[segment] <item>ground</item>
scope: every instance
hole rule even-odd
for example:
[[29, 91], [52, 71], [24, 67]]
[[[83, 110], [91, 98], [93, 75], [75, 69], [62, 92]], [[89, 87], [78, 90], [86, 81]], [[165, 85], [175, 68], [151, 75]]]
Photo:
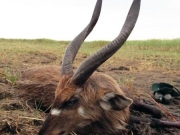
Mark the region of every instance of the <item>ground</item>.
[[[51, 53], [43, 53], [37, 52], [37, 54], [35, 53], [28, 54], [23, 58], [18, 55], [18, 58], [7, 60], [0, 59], [0, 122], [0, 135], [11, 135], [15, 134], [26, 135], [36, 135], [38, 132], [42, 124], [46, 114], [38, 109], [38, 104], [37, 108], [33, 108], [28, 105], [27, 101], [23, 101], [23, 99], [19, 99], [18, 94], [18, 89], [16, 86], [16, 81], [22, 71], [30, 67], [37, 66], [51, 65], [55, 64], [60, 63], [57, 57]], [[156, 106], [152, 100], [148, 98], [148, 94], [152, 96], [152, 92], [151, 87], [153, 83], [165, 82], [171, 84], [180, 90], [180, 71], [176, 69], [176, 70], [156, 68], [150, 68], [152, 63], [148, 64], [144, 64], [138, 61], [128, 61], [124, 62], [113, 57], [113, 62], [108, 62], [97, 69], [98, 72], [102, 72], [107, 74], [116, 79], [119, 85], [124, 85], [130, 88], [132, 94], [139, 98], [143, 101], [149, 104]], [[152, 128], [147, 124], [136, 124], [131, 126], [131, 130], [129, 134], [134, 135], [180, 135], [180, 129], [172, 128]], [[169, 112], [180, 122], [180, 100], [174, 99], [169, 105], [160, 104]], [[80, 55], [74, 60], [76, 61], [75, 68], [77, 68], [80, 62], [86, 58], [86, 55]], [[137, 116], [144, 117], [151, 117], [150, 115], [142, 112], [134, 111], [132, 113]], [[166, 116], [161, 119], [164, 120], [173, 121], [171, 117]], [[14, 59], [24, 59], [19, 63], [14, 62]], [[16, 55], [13, 56], [16, 57]]]

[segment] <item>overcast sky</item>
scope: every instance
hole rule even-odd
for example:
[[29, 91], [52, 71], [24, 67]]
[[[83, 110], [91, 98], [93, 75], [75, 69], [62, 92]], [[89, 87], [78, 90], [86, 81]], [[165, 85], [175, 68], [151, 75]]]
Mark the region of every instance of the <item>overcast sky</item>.
[[[0, 38], [22, 38], [28, 39], [45, 38], [57, 40], [71, 40], [88, 24], [92, 14], [96, 1], [97, 0], [0, 0]], [[129, 38], [130, 40], [153, 39], [165, 39], [180, 38], [180, 0], [141, 0], [141, 8], [139, 17], [135, 27], [132, 33]], [[103, 2], [101, 14], [98, 22], [93, 31], [87, 38], [88, 41], [93, 40], [112, 40], [118, 35], [123, 24], [131, 4], [133, 0], [104, 0]]]

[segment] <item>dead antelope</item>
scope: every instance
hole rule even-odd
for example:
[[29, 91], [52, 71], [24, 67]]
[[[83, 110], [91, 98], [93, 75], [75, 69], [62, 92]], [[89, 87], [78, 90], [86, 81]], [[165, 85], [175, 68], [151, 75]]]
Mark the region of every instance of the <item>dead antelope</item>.
[[[24, 95], [35, 97], [38, 100], [40, 97], [43, 105], [47, 106], [53, 103], [51, 110], [46, 119], [38, 135], [67, 135], [72, 131], [83, 134], [87, 134], [88, 130], [95, 132], [93, 133], [108, 134], [115, 134], [115, 135], [124, 133], [126, 124], [128, 123], [129, 117], [129, 107], [132, 103], [131, 99], [125, 96], [123, 92], [119, 87], [116, 81], [112, 78], [102, 73], [94, 72], [98, 67], [115, 53], [124, 43], [127, 39], [135, 25], [136, 21], [138, 17], [140, 6], [140, 0], [134, 0], [130, 9], [123, 27], [119, 35], [110, 43], [84, 61], [74, 73], [72, 65], [75, 57], [82, 43], [94, 27], [99, 17], [101, 9], [102, 0], [97, 0], [97, 2], [90, 22], [85, 28], [68, 46], [65, 53], [61, 67], [52, 66], [28, 69], [22, 76], [21, 80], [26, 80], [28, 84], [20, 85], [27, 90]], [[28, 81], [34, 84], [29, 86]], [[57, 86], [55, 93], [54, 91], [56, 86]]]

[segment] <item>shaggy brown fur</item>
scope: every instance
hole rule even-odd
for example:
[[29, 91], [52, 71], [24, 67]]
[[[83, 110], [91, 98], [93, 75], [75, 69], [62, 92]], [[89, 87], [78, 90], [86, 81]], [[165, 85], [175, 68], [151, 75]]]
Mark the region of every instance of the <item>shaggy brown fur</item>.
[[35, 106], [35, 105], [39, 105], [40, 109], [46, 110], [49, 106], [50, 107], [53, 102], [54, 98], [54, 94], [57, 87], [57, 85], [60, 79], [60, 67], [58, 66], [46, 66], [42, 67], [36, 67], [28, 69], [24, 71], [23, 72], [21, 77], [17, 83], [20, 90], [19, 97], [25, 99], [23, 100], [28, 101], [29, 104]]
[[[61, 119], [56, 125], [60, 125], [58, 127], [67, 132], [74, 131], [79, 132], [85, 134], [88, 129], [96, 133], [116, 134], [119, 133], [124, 132], [125, 126], [128, 121], [129, 117], [129, 108], [130, 102], [124, 104], [128, 104], [124, 108], [119, 110], [115, 108], [105, 109], [101, 107], [102, 97], [107, 93], [112, 92], [116, 94], [124, 97], [128, 99], [123, 92], [119, 87], [115, 80], [108, 76], [104, 74], [95, 72], [80, 89], [75, 86], [68, 85], [70, 77], [64, 76], [60, 79], [60, 67], [56, 66], [47, 66], [43, 67], [31, 68], [23, 72], [22, 76], [18, 82], [21, 92], [20, 96], [27, 100], [28, 100], [32, 103], [37, 102], [41, 102], [44, 108], [49, 107], [53, 102], [55, 96], [55, 100], [53, 108], [57, 108], [62, 109], [63, 104], [69, 101], [74, 96], [78, 97], [79, 102], [77, 106], [70, 111], [69, 109], [63, 109], [66, 111], [61, 114], [61, 118], [57, 117], [56, 119]], [[49, 128], [52, 130], [47, 130], [53, 135], [53, 131], [61, 132], [56, 130], [55, 125], [50, 121], [55, 120], [53, 115], [50, 120], [46, 120], [45, 124], [41, 131]], [[79, 107], [82, 107], [84, 110], [81, 115], [77, 112]], [[47, 126], [46, 122], [52, 125]], [[69, 124], [64, 127], [67, 122]], [[59, 79], [60, 81], [58, 85]], [[123, 99], [122, 102], [123, 105]], [[63, 118], [67, 119], [62, 119]]]
[[73, 73], [72, 64], [78, 50], [80, 46], [85, 39], [91, 31], [95, 25], [99, 17], [100, 12], [102, 3], [102, 0], [97, 0], [97, 2], [90, 22], [82, 32], [71, 42], [67, 48], [62, 64], [62, 70], [58, 67], [52, 66], [28, 69], [28, 70], [24, 72], [18, 84], [22, 92], [20, 96], [34, 103], [35, 102], [47, 108], [47, 107], [51, 106], [51, 110], [42, 127], [40, 130], [39, 135], [68, 135], [72, 131], [79, 132], [83, 134], [87, 134], [87, 129], [91, 129], [94, 133], [107, 134], [113, 134], [115, 135], [124, 133], [126, 124], [129, 118], [129, 107], [132, 103], [131, 99], [125, 96], [123, 92], [119, 87], [116, 81], [112, 78], [102, 73], [94, 72], [97, 68], [116, 52], [123, 44], [127, 39], [133, 28], [135, 24], [139, 13], [140, 5], [140, 0], [134, 0], [122, 29], [119, 35], [110, 43], [97, 52], [82, 63], [75, 73]]

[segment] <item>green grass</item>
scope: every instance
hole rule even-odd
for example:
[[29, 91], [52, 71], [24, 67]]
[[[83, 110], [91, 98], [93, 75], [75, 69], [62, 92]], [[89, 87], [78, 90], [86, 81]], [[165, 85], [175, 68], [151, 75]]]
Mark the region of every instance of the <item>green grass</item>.
[[[175, 39], [171, 40], [145, 40], [127, 41], [123, 47], [106, 63], [110, 64], [116, 61], [118, 61], [122, 63], [122, 65], [127, 64], [128, 60], [130, 62], [134, 62], [134, 66], [136, 65], [135, 64], [139, 63], [145, 67], [142, 68], [146, 69], [150, 65], [151, 68], [156, 68], [156, 67], [170, 70], [173, 69], [177, 70], [179, 66], [180, 60], [180, 39]], [[63, 56], [65, 50], [69, 42], [70, 41], [57, 41], [46, 39], [38, 39], [34, 40], [22, 39], [0, 39], [0, 49], [1, 59], [3, 63], [12, 62], [15, 64], [22, 60], [21, 62], [28, 57], [32, 56], [37, 57], [48, 54], [50, 56], [58, 57], [57, 58], [57, 62], [56, 60], [55, 64], [59, 64]], [[91, 55], [105, 45], [109, 43], [109, 41], [95, 41], [91, 42], [84, 42], [77, 55], [77, 58], [83, 56], [87, 56]], [[79, 65], [80, 64], [75, 61], [75, 64]]]
[[18, 79], [20, 76], [20, 72], [12, 72], [14, 71], [8, 68], [4, 68], [4, 72], [2, 73], [1, 73], [11, 85], [16, 85], [16, 83]]

